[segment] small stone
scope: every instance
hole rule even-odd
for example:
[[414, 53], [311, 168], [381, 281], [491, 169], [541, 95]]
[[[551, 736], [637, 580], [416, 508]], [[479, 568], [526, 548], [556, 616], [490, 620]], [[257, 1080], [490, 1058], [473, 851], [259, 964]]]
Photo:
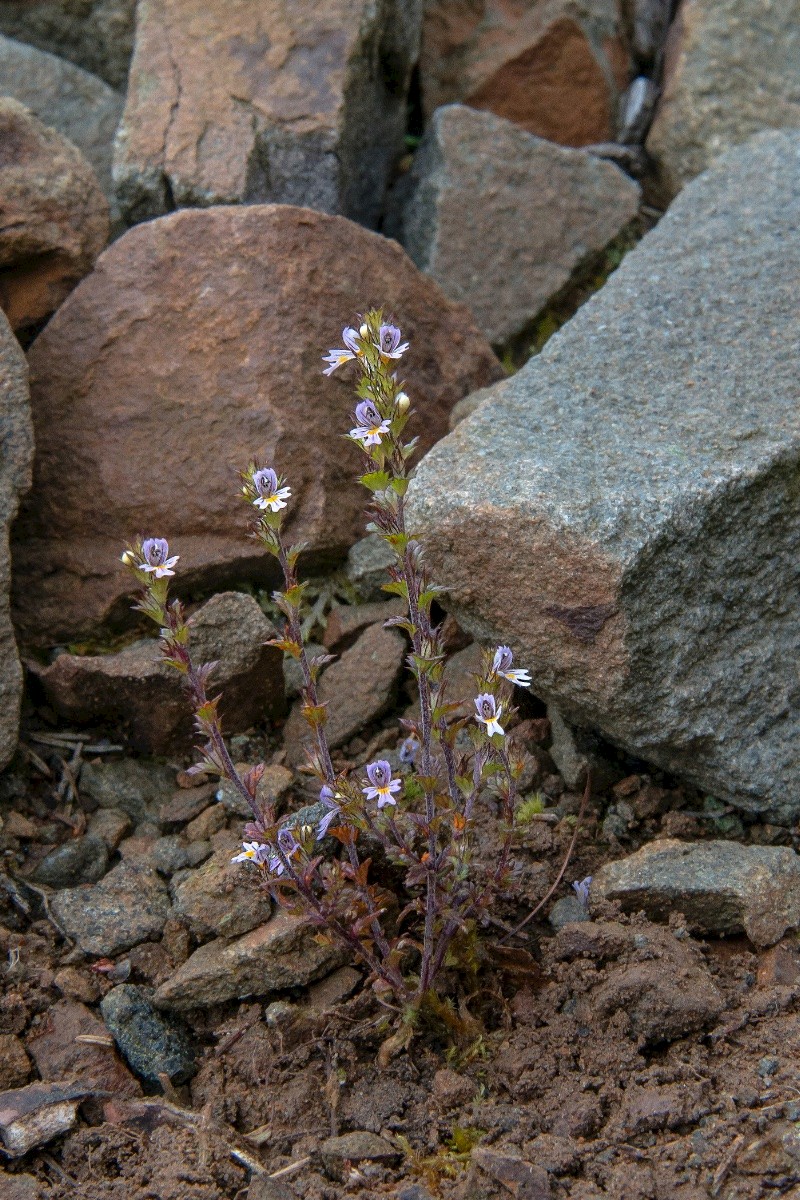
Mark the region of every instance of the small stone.
[[577, 896], [568, 895], [559, 899], [553, 906], [548, 917], [550, 925], [558, 932], [564, 925], [576, 922], [586, 922], [592, 920], [586, 908], [580, 901]]
[[625, 912], [644, 910], [652, 920], [666, 920], [674, 911], [685, 915], [689, 928], [702, 933], [729, 934], [744, 931], [756, 946], [765, 947], [777, 942], [787, 930], [800, 926], [800, 857], [789, 847], [746, 846], [726, 841], [684, 843], [674, 839], [662, 839], [647, 844], [630, 857], [602, 866], [592, 881], [592, 898], [620, 901]]
[[768, 949], [760, 955], [757, 976], [759, 986], [785, 986], [792, 987], [800, 983], [800, 950], [795, 939], [786, 939]]
[[461, 1106], [469, 1102], [476, 1093], [476, 1085], [472, 1080], [448, 1068], [440, 1068], [434, 1075], [432, 1088], [434, 1098], [445, 1107]]
[[469, 306], [487, 339], [495, 345], [505, 344], [529, 331], [539, 314], [574, 280], [598, 260], [604, 248], [628, 226], [637, 213], [641, 188], [615, 165], [579, 150], [564, 148], [531, 135], [514, 123], [463, 105], [449, 105], [437, 110], [415, 155], [410, 175], [403, 178], [397, 222], [399, 239], [416, 265], [433, 277], [449, 297]]
[[254, 1176], [251, 1180], [247, 1191], [245, 1200], [296, 1200], [296, 1194], [285, 1184], [278, 1180], [265, 1177]]
[[[119, 197], [132, 224], [178, 207], [273, 202], [302, 205], [344, 215], [370, 226], [377, 222], [389, 172], [402, 153], [406, 121], [406, 93], [419, 46], [420, 6], [395, 0], [372, 4], [364, 0], [329, 0], [325, 5], [295, 6], [290, 15], [278, 0], [249, 0], [222, 9], [193, 0], [173, 0], [168, 11], [157, 5], [138, 5], [135, 49], [129, 76], [126, 107], [115, 147], [114, 175]], [[174, 63], [181, 62], [179, 79]]]
[[92, 168], [77, 148], [43, 123], [16, 100], [0, 97], [0, 142], [3, 146], [3, 169], [0, 178], [0, 209], [3, 218], [0, 228], [0, 303], [14, 331], [30, 329], [49, 317], [91, 268], [109, 238], [109, 208]]
[[404, 601], [398, 598], [357, 605], [335, 605], [329, 613], [323, 641], [325, 649], [329, 652], [340, 653], [352, 645], [360, 633], [370, 626], [407, 613], [407, 607]]
[[[61, 654], [52, 664], [39, 672], [40, 681], [52, 706], [67, 720], [83, 723], [100, 720], [119, 731], [142, 754], [159, 754], [191, 748], [192, 711], [180, 674], [164, 662], [157, 639], [150, 637], [135, 642], [114, 654], [96, 655]], [[276, 632], [252, 596], [225, 591], [212, 597], [188, 619], [195, 662], [217, 662], [209, 687], [223, 693], [220, 710], [226, 730], [234, 733], [267, 716], [276, 717], [283, 712], [283, 679], [280, 667], [282, 653], [268, 643]]]
[[92, 1088], [79, 1082], [55, 1083], [35, 1082], [18, 1089], [10, 1089], [0, 1094], [0, 1140], [7, 1155], [12, 1158], [21, 1157], [35, 1147], [43, 1145], [73, 1128], [77, 1121], [77, 1109], [81, 1101], [92, 1093]]
[[764, 6], [760, 0], [687, 0], [679, 8], [669, 34], [661, 98], [647, 142], [647, 151], [655, 157], [668, 193], [673, 194], [708, 167], [717, 156], [763, 129], [800, 126], [800, 98], [797, 65], [800, 60], [800, 2], [792, 0]]
[[180, 869], [190, 865], [190, 859], [189, 846], [183, 837], [176, 835], [168, 835], [159, 838], [154, 842], [149, 853], [149, 860], [154, 869], [163, 875], [170, 876]]
[[362, 982], [362, 974], [353, 967], [343, 966], [309, 988], [307, 1003], [307, 1008], [313, 1012], [321, 1014], [332, 1010], [354, 992]]
[[136, 863], [122, 862], [111, 870], [100, 883], [62, 890], [52, 898], [51, 905], [55, 918], [68, 936], [74, 939], [85, 953], [100, 956], [112, 956], [140, 942], [160, 936], [169, 910], [169, 902], [164, 881], [153, 871]]
[[264, 1013], [264, 1019], [268, 1027], [275, 1029], [286, 1027], [296, 1019], [299, 1011], [297, 1005], [285, 1000], [275, 1000], [265, 1006]]
[[565, 1174], [572, 1172], [580, 1160], [580, 1148], [572, 1138], [543, 1133], [524, 1146], [525, 1156], [550, 1173]]
[[99, 999], [101, 991], [97, 976], [87, 970], [83, 970], [73, 966], [65, 966], [56, 971], [54, 978], [54, 986], [68, 999], [81, 1001], [85, 1004], [91, 1004]]
[[95, 834], [89, 833], [84, 836], [64, 843], [48, 854], [38, 865], [33, 877], [37, 883], [56, 888], [63, 888], [85, 883], [96, 883], [104, 876], [108, 868], [108, 849], [103, 839]]
[[83, 763], [80, 779], [80, 791], [93, 799], [103, 808], [117, 809], [126, 814], [138, 825], [150, 816], [156, 817], [161, 805], [172, 794], [174, 782], [174, 772], [170, 769], [157, 764], [131, 758], [116, 761]]
[[224, 849], [214, 853], [208, 861], [184, 877], [173, 889], [174, 910], [177, 917], [185, 920], [194, 935], [204, 941], [214, 936], [225, 937], [237, 937], [253, 929], [267, 919], [271, 910], [271, 902], [269, 894], [259, 889], [259, 873], [247, 865], [232, 863], [230, 849]]
[[78, 148], [93, 168], [107, 199], [111, 202], [113, 194], [111, 174], [113, 141], [125, 99], [98, 77], [60, 58], [13, 39], [0, 36], [0, 76], [3, 93], [24, 105], [45, 125], [50, 127]]
[[187, 865], [190, 867], [197, 867], [212, 855], [213, 849], [211, 842], [202, 840], [191, 842], [187, 848]]
[[0, 1091], [21, 1087], [29, 1078], [31, 1071], [31, 1065], [23, 1044], [15, 1034], [0, 1034]]
[[210, 840], [214, 834], [224, 827], [227, 819], [227, 809], [223, 803], [217, 803], [206, 808], [186, 826], [185, 835], [189, 841], [204, 840]]
[[142, 1078], [151, 1083], [158, 1083], [160, 1074], [167, 1074], [171, 1081], [178, 1084], [187, 1081], [195, 1072], [195, 1053], [188, 1032], [183, 1024], [174, 1017], [165, 1016], [152, 1006], [150, 989], [123, 983], [106, 994], [100, 1006], [105, 1023], [132, 1069]]
[[530, 1163], [514, 1154], [477, 1145], [472, 1151], [470, 1160], [473, 1165], [470, 1177], [475, 1178], [475, 1167], [483, 1172], [509, 1192], [520, 1200], [549, 1200], [551, 1193], [549, 1178], [546, 1169]]
[[333, 1179], [343, 1180], [348, 1163], [356, 1164], [360, 1162], [375, 1162], [388, 1165], [396, 1163], [401, 1157], [401, 1152], [385, 1139], [374, 1133], [366, 1131], [353, 1131], [342, 1135], [326, 1139], [319, 1148], [319, 1153], [326, 1170]]
[[[387, 711], [396, 693], [406, 654], [406, 642], [398, 631], [374, 624], [361, 634], [355, 644], [327, 669], [320, 681], [318, 692], [320, 703], [328, 703], [328, 718], [324, 728], [330, 748], [340, 747]], [[296, 763], [302, 762], [306, 754], [306, 745], [311, 739], [311, 732], [299, 708], [295, 706], [286, 724], [284, 734], [289, 761]]]
[[760, 1058], [757, 1068], [757, 1074], [763, 1079], [774, 1076], [777, 1072], [780, 1066], [780, 1059], [774, 1055], [770, 1055]]
[[112, 809], [100, 808], [92, 814], [88, 824], [88, 833], [102, 839], [109, 851], [116, 850], [122, 840], [130, 831], [133, 824], [130, 817], [125, 811]]
[[199, 947], [157, 991], [154, 1000], [159, 1007], [180, 1010], [210, 1006], [230, 1000], [263, 995], [293, 987], [305, 986], [341, 964], [342, 952], [336, 945], [321, 946], [313, 940], [313, 929], [304, 921], [281, 910], [271, 920], [232, 942], [219, 939]]
[[[93, 1012], [84, 1005], [73, 1000], [62, 1000], [51, 1006], [43, 1016], [41, 1023], [29, 1039], [28, 1046], [40, 1076], [43, 1080], [79, 1079], [90, 1087], [118, 1096], [131, 1097], [142, 1093], [139, 1085], [118, 1057], [110, 1041], [106, 1028]], [[85, 1037], [99, 1039], [96, 1043], [76, 1040]]]
[[387, 593], [382, 590], [382, 585], [389, 582], [388, 568], [396, 562], [395, 553], [379, 534], [372, 533], [354, 543], [348, 553], [345, 571], [359, 598], [364, 603], [378, 602], [385, 599]]
[[178, 790], [160, 809], [159, 820], [162, 825], [183, 824], [191, 821], [202, 813], [215, 798], [219, 785], [215, 780], [195, 787]]

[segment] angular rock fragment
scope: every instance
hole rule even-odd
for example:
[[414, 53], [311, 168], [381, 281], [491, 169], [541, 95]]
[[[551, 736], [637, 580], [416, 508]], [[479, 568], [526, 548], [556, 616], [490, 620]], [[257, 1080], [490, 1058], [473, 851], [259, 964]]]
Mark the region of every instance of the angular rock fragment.
[[25, 357], [4, 316], [0, 311], [0, 443], [3, 449], [0, 459], [0, 770], [8, 763], [16, 747], [22, 686], [22, 673], [9, 612], [11, 566], [8, 541], [11, 523], [16, 515], [20, 496], [30, 485], [33, 454], [33, 438], [28, 389], [28, 371]]
[[777, 4], [765, 4], [760, 0], [683, 0], [668, 36], [662, 97], [646, 145], [660, 167], [665, 188], [673, 195], [724, 151], [766, 128], [800, 128], [800, 0], [784, 0]]
[[496, 0], [477, 0], [465, 6], [456, 0], [425, 0], [420, 70], [424, 108], [429, 117], [439, 105], [460, 101], [513, 121], [535, 135], [564, 145], [577, 146], [609, 141], [614, 133], [614, 113], [619, 93], [628, 85], [630, 66], [620, 27], [620, 13], [613, 0], [559, 0], [545, 5], [538, 0], [522, 0], [512, 11]]
[[40, 49], [61, 57], [99, 76], [113, 87], [125, 90], [133, 46], [136, 0], [4, 0], [0, 7], [0, 30]]
[[172, 889], [175, 915], [183, 919], [195, 936], [204, 941], [214, 936], [226, 938], [239, 936], [264, 923], [270, 914], [271, 902], [268, 894], [260, 890], [257, 873], [243, 869], [241, 865], [232, 863], [230, 849], [221, 849], [194, 871], [185, 874]]
[[66, 889], [56, 893], [51, 902], [51, 907], [57, 921], [67, 936], [73, 938], [85, 953], [100, 956], [111, 956], [140, 942], [158, 937], [162, 932], [170, 907], [165, 884], [155, 872], [141, 865], [122, 861], [98, 884]]
[[120, 202], [131, 223], [159, 215], [175, 207], [262, 202], [300, 204], [375, 225], [390, 169], [403, 150], [406, 92], [418, 49], [421, 0], [330, 0], [325, 4], [287, 5], [280, 0], [230, 0], [222, 7], [197, 0], [148, 0], [139, 6], [127, 101], [116, 148], [114, 174]]
[[341, 964], [343, 956], [337, 945], [322, 946], [314, 941], [312, 928], [303, 920], [280, 910], [271, 920], [232, 942], [218, 939], [199, 947], [156, 992], [154, 1002], [160, 1008], [180, 1010], [210, 1006], [230, 1000], [265, 995], [273, 991], [308, 985]]
[[166, 1017], [152, 1006], [150, 989], [128, 984], [123, 984], [111, 989], [103, 999], [100, 1006], [104, 1022], [120, 1050], [135, 1072], [150, 1083], [159, 1083], [162, 1075], [166, 1074], [173, 1083], [185, 1083], [195, 1072], [195, 1052], [186, 1027], [174, 1017]]
[[0, 98], [0, 304], [15, 332], [31, 328], [50, 315], [89, 270], [109, 238], [109, 208], [92, 168], [77, 148], [42, 123], [14, 99]]
[[755, 945], [762, 947], [777, 943], [786, 931], [800, 926], [800, 857], [789, 847], [745, 845], [724, 841], [689, 843], [664, 838], [647, 844], [634, 854], [603, 866], [592, 880], [591, 899], [620, 900], [625, 911], [644, 910], [651, 919], [666, 920], [673, 912], [683, 913], [690, 929], [703, 933], [726, 935], [744, 931]]
[[343, 1181], [349, 1172], [351, 1164], [362, 1162], [373, 1162], [385, 1164], [396, 1163], [400, 1157], [400, 1151], [391, 1143], [374, 1132], [356, 1130], [341, 1135], [328, 1138], [320, 1145], [319, 1153], [328, 1174], [334, 1179]]
[[321, 565], [344, 555], [363, 528], [364, 491], [352, 480], [359, 462], [331, 431], [347, 430], [353, 401], [350, 380], [323, 377], [321, 355], [340, 340], [342, 327], [368, 305], [385, 306], [412, 341], [404, 371], [411, 400], [424, 402], [423, 446], [427, 447], [446, 430], [449, 410], [464, 393], [501, 377], [501, 367], [465, 309], [448, 301], [395, 244], [341, 219], [286, 206], [236, 206], [183, 212], [134, 228], [107, 249], [94, 272], [60, 309], [30, 349], [38, 455], [32, 499], [16, 529], [17, 625], [27, 640], [48, 643], [93, 633], [103, 619], [129, 613], [130, 578], [118, 562], [122, 544], [147, 529], [167, 538], [180, 557], [179, 585], [215, 587], [252, 578], [274, 583], [270, 562], [247, 537], [248, 514], [237, 498], [236, 473], [257, 455], [288, 475], [293, 494], [285, 526], [289, 540], [308, 544], [310, 557]]
[[518, 1155], [487, 1147], [479, 1146], [472, 1151], [470, 1158], [472, 1169], [470, 1176], [475, 1195], [481, 1194], [481, 1173], [501, 1186], [500, 1193], [506, 1195], [510, 1194], [522, 1200], [549, 1200], [551, 1191], [548, 1173], [543, 1167], [528, 1162]]
[[106, 872], [108, 863], [108, 852], [105, 843], [101, 837], [92, 832], [82, 837], [69, 840], [50, 852], [38, 865], [34, 874], [35, 882], [56, 888], [62, 888], [78, 884], [98, 882]]
[[[127, 737], [132, 747], [143, 754], [162, 754], [172, 749], [188, 751], [192, 744], [192, 713], [181, 676], [164, 662], [156, 638], [143, 638], [115, 654], [82, 656], [64, 653], [45, 669], [31, 663], [31, 671], [38, 676], [51, 706], [69, 722], [84, 723], [98, 721]], [[282, 653], [266, 643], [277, 634], [252, 596], [234, 592], [215, 595], [190, 618], [191, 646], [196, 662], [218, 662], [209, 686], [223, 695], [220, 709], [227, 735], [239, 733], [267, 717], [276, 717], [283, 711]]]
[[77, 1120], [77, 1109], [80, 1101], [93, 1093], [92, 1087], [78, 1082], [60, 1083], [35, 1082], [24, 1087], [0, 1093], [0, 1139], [5, 1154], [11, 1158], [20, 1157], [35, 1147], [43, 1145], [72, 1128]]
[[533, 136], [509, 122], [462, 105], [450, 105], [437, 110], [416, 154], [399, 221], [399, 239], [415, 263], [434, 278], [448, 296], [469, 306], [483, 332], [492, 344], [503, 344], [522, 333], [557, 294], [599, 257], [603, 249], [628, 225], [638, 210], [640, 187], [613, 164], [579, 151], [563, 148]]
[[[100, 78], [62, 59], [10, 38], [0, 36], [0, 94], [11, 97], [27, 107], [39, 120], [76, 146], [91, 165], [107, 198], [111, 202], [113, 193], [111, 176], [113, 139], [122, 113], [124, 98]], [[0, 6], [0, 26], [3, 20], [3, 10], [9, 8], [8, 4]]]
[[604, 286], [522, 371], [501, 385], [422, 462], [410, 491], [411, 526], [424, 540], [427, 560], [462, 626], [486, 641], [509, 642], [533, 676], [533, 688], [574, 724], [597, 728], [612, 742], [776, 823], [789, 823], [800, 813], [800, 686], [796, 670], [798, 557], [800, 553], [800, 390], [794, 349], [800, 340], [796, 287], [800, 271], [800, 134], [767, 133], [723, 158], [686, 190]]
[[[320, 703], [327, 705], [326, 735], [331, 748], [342, 746], [371, 722], [383, 715], [389, 708], [396, 692], [406, 652], [406, 644], [401, 632], [378, 624], [368, 628], [342, 657], [328, 668], [320, 679], [318, 690]], [[299, 708], [295, 706], [286, 724], [284, 735], [290, 762], [299, 763], [306, 759], [305, 746], [313, 741], [313, 735]]]

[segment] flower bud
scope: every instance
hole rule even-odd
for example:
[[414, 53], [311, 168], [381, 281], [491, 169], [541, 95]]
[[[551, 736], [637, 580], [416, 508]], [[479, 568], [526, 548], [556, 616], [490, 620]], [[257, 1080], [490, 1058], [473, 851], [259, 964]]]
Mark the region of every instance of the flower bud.
[[409, 410], [410, 404], [410, 400], [408, 396], [405, 392], [399, 392], [396, 398], [396, 405], [398, 414], [403, 415]]

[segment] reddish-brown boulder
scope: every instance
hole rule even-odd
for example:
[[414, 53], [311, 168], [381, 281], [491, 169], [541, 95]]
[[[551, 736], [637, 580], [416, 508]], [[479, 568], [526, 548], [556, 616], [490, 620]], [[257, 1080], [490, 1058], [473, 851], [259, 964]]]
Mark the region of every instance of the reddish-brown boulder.
[[0, 304], [15, 332], [35, 325], [52, 313], [91, 267], [109, 238], [109, 207], [92, 168], [75, 146], [41, 122], [16, 100], [0, 97]]
[[424, 108], [429, 116], [441, 105], [459, 101], [511, 120], [538, 136], [568, 146], [582, 146], [609, 140], [614, 134], [614, 115], [619, 92], [629, 83], [630, 57], [622, 39], [619, 10], [613, 0], [590, 4], [579, 0], [470, 0], [427, 0], [423, 27], [420, 69]]
[[76, 289], [32, 346], [29, 357], [37, 451], [33, 489], [15, 529], [16, 620], [25, 641], [44, 643], [70, 639], [129, 609], [130, 578], [118, 562], [122, 544], [139, 533], [166, 536], [180, 557], [178, 585], [188, 588], [270, 578], [268, 560], [247, 537], [249, 514], [240, 502], [237, 474], [254, 457], [273, 463], [292, 487], [286, 537], [306, 543], [316, 563], [342, 558], [363, 529], [364, 491], [352, 480], [360, 465], [359, 454], [340, 439], [351, 423], [353, 395], [347, 373], [324, 379], [321, 355], [341, 339], [341, 328], [369, 305], [384, 305], [412, 342], [403, 364], [423, 450], [446, 432], [449, 412], [461, 396], [498, 378], [503, 371], [465, 307], [448, 301], [435, 283], [418, 271], [397, 244], [342, 219], [288, 206], [234, 206], [182, 212], [136, 227], [106, 250], [92, 275]]
[[[32, 662], [29, 669], [37, 675], [51, 706], [70, 723], [102, 722], [105, 727], [116, 727], [136, 750], [152, 754], [191, 749], [192, 714], [180, 675], [163, 661], [157, 640], [149, 638], [138, 641], [113, 654], [86, 656], [64, 653], [44, 670]], [[266, 643], [277, 635], [253, 597], [239, 593], [224, 593], [214, 596], [190, 619], [191, 649], [196, 662], [218, 662], [210, 682], [210, 694], [222, 693], [221, 712], [226, 734], [241, 733], [266, 716], [278, 716], [283, 710], [282, 652]]]
[[202, 0], [151, 0], [138, 6], [135, 50], [130, 72], [127, 103], [116, 146], [114, 171], [120, 202], [132, 222], [183, 206], [272, 201], [307, 205], [374, 224], [378, 219], [387, 177], [404, 144], [407, 86], [419, 50], [420, 0], [339, 0], [291, 5], [282, 0], [227, 0], [219, 5]]

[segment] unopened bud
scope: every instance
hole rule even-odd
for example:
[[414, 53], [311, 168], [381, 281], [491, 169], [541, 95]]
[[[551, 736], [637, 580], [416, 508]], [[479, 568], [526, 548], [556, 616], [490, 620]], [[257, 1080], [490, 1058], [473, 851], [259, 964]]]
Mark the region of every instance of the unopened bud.
[[121, 560], [124, 565], [128, 567], [132, 567], [136, 565], [137, 561], [136, 557], [130, 549], [126, 549], [121, 556]]
[[396, 398], [396, 402], [397, 410], [400, 415], [404, 415], [408, 410], [410, 406], [410, 400], [408, 396], [405, 392], [400, 392]]
[[362, 324], [359, 330], [359, 335], [362, 339], [366, 339], [369, 333], [369, 328], [367, 324]]

